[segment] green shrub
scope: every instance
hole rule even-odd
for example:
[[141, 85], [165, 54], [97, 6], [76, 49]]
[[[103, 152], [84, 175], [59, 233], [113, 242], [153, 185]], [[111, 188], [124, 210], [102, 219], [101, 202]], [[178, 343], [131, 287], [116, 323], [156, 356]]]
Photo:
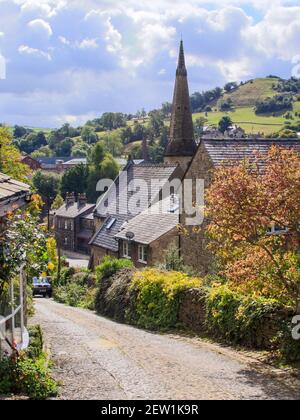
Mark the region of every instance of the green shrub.
[[70, 283], [70, 284], [63, 286], [57, 287], [54, 292], [54, 298], [57, 302], [69, 305], [70, 306], [75, 307], [80, 306], [80, 304], [84, 298], [86, 293], [86, 288], [78, 284], [74, 283]]
[[[125, 322], [127, 319], [126, 314], [128, 313], [131, 306], [135, 301], [130, 290], [130, 285], [135, 269], [131, 268], [126, 268], [121, 270], [111, 278], [103, 278], [97, 292], [95, 302], [95, 307], [98, 313], [104, 316], [107, 316], [116, 320], [119, 322]], [[130, 317], [127, 318], [132, 322], [132, 314], [130, 311]]]
[[57, 395], [57, 384], [50, 376], [45, 356], [42, 354], [39, 358], [34, 360], [24, 355], [20, 356], [16, 361], [11, 358], [4, 358], [0, 360], [0, 393], [5, 394], [25, 395], [34, 400], [43, 400]]
[[104, 278], [109, 278], [113, 276], [119, 271], [125, 268], [133, 268], [134, 266], [131, 260], [123, 259], [118, 259], [107, 256], [103, 260], [102, 264], [97, 267], [96, 268], [97, 278], [99, 282]]
[[29, 326], [28, 330], [30, 337], [30, 343], [28, 349], [26, 350], [26, 354], [29, 358], [34, 359], [40, 357], [43, 351], [43, 336], [41, 328], [38, 324], [34, 326]]
[[293, 326], [291, 322], [287, 321], [283, 322], [281, 330], [278, 334], [276, 339], [279, 349], [279, 351], [282, 362], [287, 363], [294, 363], [300, 361], [300, 340], [294, 340], [292, 336], [292, 332]]
[[190, 288], [201, 287], [202, 281], [197, 278], [190, 278], [186, 274], [178, 272], [168, 272], [155, 269], [148, 269], [134, 273], [132, 283], [130, 287], [135, 294], [136, 298], [136, 306], [137, 322], [139, 326], [152, 329], [167, 328], [175, 327], [177, 323], [179, 305], [180, 303], [180, 292]]
[[61, 286], [63, 286], [67, 284], [75, 274], [76, 272], [76, 270], [72, 267], [65, 267], [61, 269], [60, 278], [61, 279], [57, 279], [57, 284]]
[[283, 309], [282, 305], [273, 300], [261, 298], [255, 300], [252, 298], [239, 294], [231, 290], [226, 286], [220, 286], [211, 288], [208, 294], [207, 305], [207, 329], [213, 335], [224, 339], [231, 343], [246, 345], [252, 347], [264, 348], [271, 341], [269, 336], [265, 338], [266, 332], [266, 321], [268, 320], [268, 327], [273, 326], [274, 338], [281, 325], [280, 317], [274, 316]]

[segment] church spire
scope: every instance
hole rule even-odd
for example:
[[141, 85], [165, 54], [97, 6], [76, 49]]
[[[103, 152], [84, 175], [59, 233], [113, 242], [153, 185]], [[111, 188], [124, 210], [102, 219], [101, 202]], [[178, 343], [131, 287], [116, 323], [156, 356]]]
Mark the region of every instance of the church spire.
[[179, 75], [187, 77], [187, 72], [185, 62], [185, 58], [184, 51], [183, 42], [181, 39], [180, 48], [179, 57], [178, 61], [178, 65], [176, 73], [176, 76], [180, 76]]
[[185, 63], [185, 59], [183, 41], [181, 41], [179, 55], [174, 94], [170, 130], [169, 143], [165, 155], [165, 160], [169, 162], [176, 158], [179, 162], [181, 157], [187, 164], [187, 158], [193, 157], [196, 151], [196, 145], [194, 137], [194, 132], [191, 109], [189, 91], [187, 76], [187, 71]]

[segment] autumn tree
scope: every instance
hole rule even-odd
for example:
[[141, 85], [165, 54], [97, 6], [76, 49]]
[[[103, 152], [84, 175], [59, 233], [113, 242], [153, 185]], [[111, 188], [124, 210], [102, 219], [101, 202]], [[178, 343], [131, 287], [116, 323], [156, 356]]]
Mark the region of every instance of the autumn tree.
[[206, 195], [207, 217], [210, 222], [207, 232], [211, 240], [210, 247], [221, 263], [223, 268], [223, 273], [229, 281], [244, 291], [264, 296], [278, 298], [287, 303], [296, 303], [299, 312], [300, 300], [300, 158], [293, 151], [273, 146], [265, 158], [255, 153], [252, 159], [233, 166], [224, 165], [215, 172], [214, 180]]
[[28, 182], [28, 175], [30, 174], [30, 170], [28, 166], [23, 164], [20, 162], [21, 156], [20, 152], [13, 146], [12, 141], [12, 137], [8, 129], [4, 127], [0, 127], [0, 171], [6, 174], [17, 180], [24, 182]]

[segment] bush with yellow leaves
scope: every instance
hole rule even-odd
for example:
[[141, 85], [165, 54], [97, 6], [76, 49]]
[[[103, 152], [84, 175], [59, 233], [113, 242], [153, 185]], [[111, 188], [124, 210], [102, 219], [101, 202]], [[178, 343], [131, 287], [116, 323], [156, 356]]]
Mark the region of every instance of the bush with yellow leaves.
[[139, 326], [151, 329], [165, 329], [175, 327], [177, 323], [179, 305], [180, 303], [180, 293], [188, 289], [201, 287], [204, 284], [200, 278], [193, 278], [184, 273], [178, 272], [168, 272], [152, 268], [134, 273], [132, 282], [130, 287], [136, 300], [135, 304], [136, 310], [137, 322]]

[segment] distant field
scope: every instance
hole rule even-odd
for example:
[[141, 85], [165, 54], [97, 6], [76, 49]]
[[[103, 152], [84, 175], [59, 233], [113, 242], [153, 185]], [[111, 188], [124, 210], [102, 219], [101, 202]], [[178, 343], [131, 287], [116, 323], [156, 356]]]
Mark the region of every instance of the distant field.
[[[207, 125], [218, 125], [218, 123], [222, 117], [228, 115], [232, 120], [236, 124], [242, 127], [248, 134], [254, 133], [258, 133], [271, 134], [280, 130], [284, 125], [287, 120], [282, 116], [266, 116], [256, 115], [253, 107], [245, 107], [243, 108], [238, 108], [234, 111], [230, 112], [211, 112], [207, 114], [207, 116], [203, 113], [194, 114], [193, 117], [194, 121], [200, 117], [206, 118], [208, 121]], [[294, 108], [294, 112], [300, 112], [300, 102], [296, 102]]]
[[278, 79], [272, 78], [258, 78], [241, 86], [233, 92], [228, 94], [225, 94], [222, 100], [226, 99], [231, 98], [232, 101], [235, 107], [250, 107], [254, 106], [258, 100], [262, 100], [268, 97], [274, 97], [277, 93], [273, 88], [273, 86], [278, 84]]

